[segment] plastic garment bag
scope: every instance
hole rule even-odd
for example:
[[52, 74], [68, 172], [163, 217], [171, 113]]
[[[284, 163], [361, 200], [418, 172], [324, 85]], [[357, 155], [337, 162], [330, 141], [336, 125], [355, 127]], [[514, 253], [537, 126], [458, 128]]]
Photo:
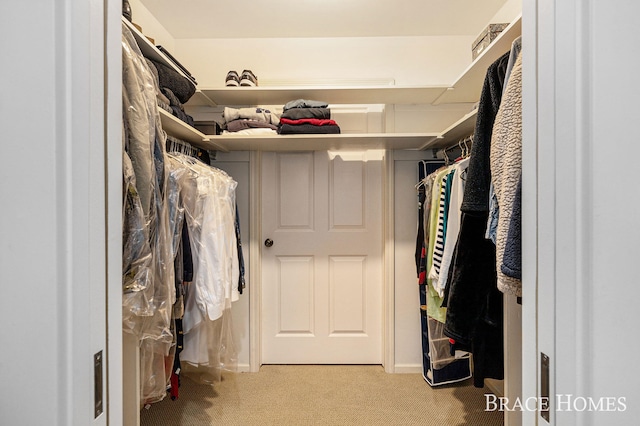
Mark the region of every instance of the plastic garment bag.
[[140, 336], [141, 332], [142, 318], [153, 315], [152, 299], [153, 295], [153, 272], [152, 265], [153, 259], [149, 243], [148, 232], [145, 222], [145, 217], [137, 190], [135, 176], [131, 162], [127, 153], [123, 151], [123, 266], [123, 331]]
[[[169, 216], [171, 195], [167, 183], [165, 143], [167, 138], [162, 129], [156, 103], [157, 85], [130, 31], [123, 25], [122, 41], [123, 67], [123, 120], [125, 131], [124, 148], [130, 159], [135, 180], [125, 178], [125, 183], [133, 194], [132, 187], [140, 200], [132, 203], [136, 207], [124, 210], [136, 215], [125, 217], [125, 226], [132, 225], [128, 232], [123, 254], [127, 253], [127, 242], [137, 243], [143, 235], [148, 243], [151, 259], [150, 264], [147, 257], [124, 261], [135, 265], [135, 261], [144, 261], [147, 275], [138, 281], [138, 291], [131, 291], [123, 296], [124, 318], [124, 330], [135, 334], [140, 339], [140, 349], [142, 401], [153, 402], [164, 398], [169, 377], [165, 364], [173, 364], [172, 351], [174, 336], [172, 329], [172, 313], [175, 294], [173, 259], [174, 252], [172, 224], [176, 227], [180, 213], [171, 220]], [[144, 213], [144, 225], [141, 231], [139, 225], [139, 209]], [[128, 252], [149, 256], [145, 250]], [[129, 290], [136, 288], [129, 286]]]
[[185, 310], [183, 319], [184, 345], [180, 357], [184, 372], [199, 381], [208, 383], [219, 380], [222, 370], [235, 370], [237, 365], [237, 354], [232, 340], [230, 307], [232, 301], [238, 299], [237, 285], [239, 277], [238, 255], [235, 233], [235, 191], [237, 183], [223, 171], [210, 167], [182, 154], [169, 154], [168, 166], [172, 174], [179, 176], [182, 206], [188, 230], [193, 262], [193, 281], [185, 289]]

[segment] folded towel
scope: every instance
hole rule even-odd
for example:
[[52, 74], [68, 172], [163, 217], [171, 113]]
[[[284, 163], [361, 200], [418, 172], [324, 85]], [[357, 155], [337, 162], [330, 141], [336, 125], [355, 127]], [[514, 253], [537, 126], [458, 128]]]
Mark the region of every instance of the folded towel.
[[227, 136], [252, 135], [275, 135], [278, 133], [274, 130], [269, 128], [250, 128], [232, 132], [225, 130], [221, 134]]
[[262, 121], [247, 119], [238, 119], [227, 123], [226, 129], [230, 132], [235, 132], [246, 129], [255, 128], [269, 128], [267, 129], [277, 130], [277, 126]]
[[318, 126], [311, 124], [303, 124], [295, 125], [285, 124], [281, 124], [277, 133], [284, 134], [340, 134], [340, 127], [337, 125], [328, 125]]
[[330, 109], [326, 108], [293, 108], [282, 112], [281, 118], [295, 119], [308, 118], [327, 119], [331, 119], [331, 114]]
[[334, 125], [338, 125], [334, 120], [326, 119], [305, 118], [301, 119], [293, 120], [285, 118], [281, 118], [280, 122], [283, 124], [296, 125], [309, 124], [317, 126]]

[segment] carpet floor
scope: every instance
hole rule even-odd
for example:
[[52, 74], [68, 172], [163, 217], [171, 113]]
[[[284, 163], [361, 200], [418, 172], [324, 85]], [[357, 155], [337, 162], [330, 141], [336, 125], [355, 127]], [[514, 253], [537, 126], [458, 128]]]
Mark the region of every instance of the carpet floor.
[[503, 412], [485, 412], [485, 394], [489, 390], [474, 388], [471, 380], [456, 384], [433, 388], [426, 383], [420, 374], [386, 374], [381, 366], [273, 365], [264, 365], [258, 373], [224, 373], [221, 381], [212, 386], [199, 384], [182, 376], [178, 399], [173, 401], [168, 397], [141, 412], [141, 426], [193, 426], [216, 425], [266, 426], [345, 425], [387, 425], [456, 426], [469, 425], [486, 426], [503, 425]]

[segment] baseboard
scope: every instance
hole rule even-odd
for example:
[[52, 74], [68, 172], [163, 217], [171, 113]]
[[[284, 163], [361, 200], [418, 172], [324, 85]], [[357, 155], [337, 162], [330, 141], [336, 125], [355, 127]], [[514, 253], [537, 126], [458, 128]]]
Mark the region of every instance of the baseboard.
[[394, 373], [397, 374], [421, 374], [423, 370], [423, 366], [419, 364], [396, 364], [394, 367]]
[[[422, 374], [422, 365], [414, 364], [403, 364], [399, 365], [394, 365], [394, 374]], [[250, 365], [248, 364], [238, 364], [236, 372], [241, 373], [246, 373], [251, 372]]]
[[502, 380], [486, 379], [485, 379], [484, 383], [486, 388], [487, 388], [494, 394], [499, 397], [503, 397], [504, 395], [504, 384]]
[[237, 366], [237, 370], [235, 370], [239, 373], [244, 373], [251, 372], [250, 367], [251, 366], [247, 363], [248, 364], [238, 364]]

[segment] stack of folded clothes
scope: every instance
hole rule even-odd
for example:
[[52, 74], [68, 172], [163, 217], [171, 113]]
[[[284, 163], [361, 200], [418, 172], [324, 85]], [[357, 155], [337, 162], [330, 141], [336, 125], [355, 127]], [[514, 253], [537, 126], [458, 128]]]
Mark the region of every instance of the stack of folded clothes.
[[187, 114], [186, 113], [182, 104], [171, 90], [165, 87], [161, 87], [161, 92], [169, 101], [169, 109], [166, 110], [172, 113], [176, 117], [185, 122], [191, 126], [194, 126], [194, 122], [193, 117]]
[[340, 134], [340, 128], [335, 121], [331, 119], [331, 113], [327, 103], [319, 101], [299, 99], [287, 103], [283, 108], [283, 111], [278, 128], [278, 134]]
[[183, 102], [187, 102], [193, 94], [191, 91], [191, 85], [186, 83], [186, 79], [173, 70], [164, 65], [145, 58], [148, 65], [160, 90], [157, 94], [157, 102], [158, 106], [189, 125], [194, 126], [194, 119], [184, 111]]
[[223, 114], [223, 134], [244, 134], [248, 135], [257, 134], [277, 134], [278, 126], [280, 122], [278, 115], [266, 109], [260, 108], [242, 108], [238, 109], [225, 107]]

